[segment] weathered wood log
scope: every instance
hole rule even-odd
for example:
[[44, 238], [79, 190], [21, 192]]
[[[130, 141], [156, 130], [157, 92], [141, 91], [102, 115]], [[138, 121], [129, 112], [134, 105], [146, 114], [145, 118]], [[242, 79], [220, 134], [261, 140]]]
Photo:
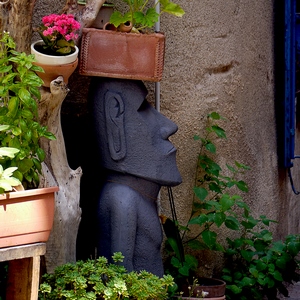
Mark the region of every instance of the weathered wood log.
[[98, 13], [102, 5], [104, 4], [105, 0], [87, 0], [87, 4], [83, 7], [77, 4], [77, 1], [73, 0], [67, 0], [65, 7], [63, 8], [61, 12], [64, 13], [69, 13], [74, 14], [76, 18], [81, 24], [81, 28], [88, 27], [90, 27], [95, 19], [96, 19]]
[[16, 43], [16, 49], [17, 51], [29, 53], [30, 49], [32, 33], [31, 22], [32, 24], [32, 15], [34, 6], [36, 0], [17, 0], [11, 1], [1, 1], [0, 6], [1, 12], [0, 33], [4, 30], [9, 31], [11, 35], [14, 39]]
[[75, 170], [70, 169], [68, 164], [61, 124], [60, 112], [63, 101], [69, 91], [61, 76], [51, 82], [50, 89], [50, 94], [48, 88], [43, 88], [42, 93], [42, 98], [39, 104], [39, 116], [42, 124], [47, 126], [49, 131], [55, 134], [57, 140], [51, 141], [44, 139], [41, 144], [47, 155], [43, 169], [45, 178], [41, 182], [41, 186], [58, 185], [59, 190], [56, 196], [56, 207], [54, 221], [54, 225], [47, 245], [46, 262], [48, 272], [52, 272], [55, 267], [64, 263], [76, 261], [76, 241], [78, 229], [81, 217], [81, 210], [79, 206], [80, 194], [80, 180], [82, 171], [80, 167]]

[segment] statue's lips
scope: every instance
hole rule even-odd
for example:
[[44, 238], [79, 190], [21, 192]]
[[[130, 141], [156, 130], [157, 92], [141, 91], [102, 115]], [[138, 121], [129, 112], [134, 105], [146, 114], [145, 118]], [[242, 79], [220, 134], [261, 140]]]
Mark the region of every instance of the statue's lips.
[[166, 153], [169, 154], [173, 153], [177, 151], [177, 150], [174, 146]]

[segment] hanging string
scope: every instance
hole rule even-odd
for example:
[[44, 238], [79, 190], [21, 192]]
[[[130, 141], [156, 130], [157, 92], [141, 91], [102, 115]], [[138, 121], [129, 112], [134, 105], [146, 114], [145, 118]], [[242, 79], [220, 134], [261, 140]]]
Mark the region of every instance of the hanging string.
[[168, 186], [167, 188], [168, 192], [169, 199], [170, 203], [172, 218], [176, 225], [177, 223], [177, 217], [175, 208], [174, 199], [171, 187]]
[[296, 190], [294, 184], [291, 172], [291, 168], [288, 168], [288, 174], [290, 181], [292, 189], [294, 193], [294, 194], [299, 195], [300, 193], [300, 192]]

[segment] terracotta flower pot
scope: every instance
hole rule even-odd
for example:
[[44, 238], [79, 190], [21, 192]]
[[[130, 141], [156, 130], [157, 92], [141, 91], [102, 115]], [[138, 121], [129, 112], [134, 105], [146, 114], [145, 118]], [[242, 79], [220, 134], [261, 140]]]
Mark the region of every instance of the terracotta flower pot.
[[37, 74], [44, 82], [43, 86], [50, 87], [51, 81], [55, 79], [59, 76], [63, 76], [65, 83], [68, 83], [69, 78], [76, 69], [78, 63], [78, 59], [79, 47], [75, 46], [76, 50], [75, 52], [67, 55], [59, 56], [48, 55], [40, 52], [35, 47], [43, 44], [42, 40], [34, 42], [31, 46], [31, 53], [35, 55], [36, 62], [34, 64], [38, 65], [44, 69], [44, 73], [40, 72], [36, 72]]
[[51, 81], [55, 80], [58, 76], [63, 76], [64, 81], [67, 85], [68, 84], [69, 78], [73, 73], [78, 65], [78, 57], [74, 62], [66, 64], [56, 65], [51, 65], [43, 64], [38, 62], [34, 62], [34, 64], [39, 66], [43, 68], [44, 72], [36, 72], [37, 75], [44, 81], [43, 86], [47, 87], [51, 87], [50, 86]]
[[58, 187], [51, 187], [49, 188], [44, 188], [29, 190], [8, 193], [0, 195], [0, 248], [20, 245], [39, 242], [45, 242], [48, 240], [53, 223], [55, 204], [55, 192], [58, 191]]
[[165, 36], [161, 33], [146, 34], [136, 33], [128, 33], [109, 30], [101, 30], [93, 28], [83, 28], [80, 53], [79, 72], [81, 75], [140, 80], [151, 81], [155, 82], [162, 80], [162, 75], [164, 62]]
[[[183, 286], [182, 289], [183, 294], [182, 297], [177, 297], [180, 299], [201, 299], [201, 297], [205, 299], [216, 300], [220, 300], [225, 299], [225, 297], [226, 283], [222, 280], [213, 278], [209, 278], [201, 277], [197, 279], [197, 284], [194, 286]], [[209, 293], [204, 297], [202, 296], [202, 292]], [[193, 289], [192, 291], [190, 290]]]

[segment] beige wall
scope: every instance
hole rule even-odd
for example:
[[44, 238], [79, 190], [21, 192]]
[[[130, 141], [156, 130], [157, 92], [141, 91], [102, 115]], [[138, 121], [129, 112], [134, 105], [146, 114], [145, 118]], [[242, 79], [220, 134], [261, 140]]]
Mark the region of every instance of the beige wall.
[[[245, 197], [256, 215], [265, 214], [269, 217], [281, 221], [275, 229], [278, 236], [299, 232], [299, 215], [300, 197], [293, 194], [285, 170], [279, 172], [277, 162], [274, 97], [273, 40], [273, 0], [228, 0], [224, 1], [214, 0], [177, 0], [187, 12], [182, 19], [164, 15], [161, 19], [161, 29], [167, 36], [164, 76], [161, 85], [161, 112], [177, 123], [179, 130], [171, 139], [178, 149], [178, 165], [183, 178], [183, 183], [173, 189], [178, 214], [181, 221], [186, 220], [191, 206], [196, 159], [198, 148], [192, 137], [203, 130], [207, 113], [217, 111], [229, 120], [224, 126], [227, 132], [228, 140], [219, 145], [219, 156], [221, 162], [237, 160], [251, 166], [251, 171], [247, 173], [245, 180], [249, 185], [250, 191]], [[81, 106], [87, 99], [79, 91], [71, 93], [65, 103]], [[169, 214], [169, 206], [165, 191], [163, 188], [161, 201], [162, 213]], [[43, 15], [49, 12], [49, 6], [54, 8], [52, 0], [38, 0], [48, 7], [36, 12]], [[300, 179], [295, 167], [293, 171], [296, 186]], [[57, 1], [58, 7], [63, 1]], [[150, 83], [149, 90], [154, 87]]]
[[[280, 221], [278, 235], [299, 232], [299, 198], [293, 194], [285, 171], [279, 172], [277, 161], [274, 96], [273, 41], [273, 1], [241, 1], [229, 0], [225, 1], [211, 0], [203, 1], [180, 1], [187, 13], [182, 20], [162, 17], [162, 30], [167, 34], [166, 65], [164, 78], [161, 84], [162, 96], [162, 111], [179, 125], [179, 131], [172, 139], [178, 148], [178, 164], [183, 177], [183, 184], [174, 189], [178, 210], [183, 213], [190, 205], [197, 149], [192, 137], [205, 127], [205, 114], [215, 110], [230, 120], [225, 126], [229, 140], [219, 148], [220, 161], [232, 161], [236, 159], [250, 166], [252, 170], [245, 176], [251, 190], [245, 197], [256, 215], [265, 214], [269, 217]], [[297, 184], [297, 173], [294, 169], [295, 184]]]

